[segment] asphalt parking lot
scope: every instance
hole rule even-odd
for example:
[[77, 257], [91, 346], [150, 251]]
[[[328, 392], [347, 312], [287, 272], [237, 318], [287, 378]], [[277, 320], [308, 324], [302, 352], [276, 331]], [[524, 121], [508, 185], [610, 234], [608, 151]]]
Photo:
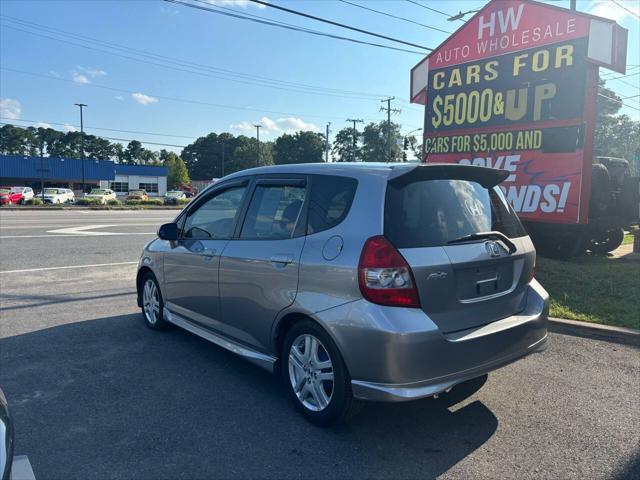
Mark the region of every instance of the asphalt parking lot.
[[549, 349], [491, 374], [485, 384], [465, 398], [462, 393], [409, 403], [389, 405], [369, 404], [347, 425], [325, 430], [309, 425], [295, 412], [276, 378], [227, 352], [178, 329], [157, 333], [145, 328], [135, 302], [134, 286], [135, 264], [144, 243], [154, 238], [157, 225], [171, 219], [177, 211], [73, 211], [1, 211], [0, 218], [0, 384], [11, 406], [16, 428], [16, 453], [28, 455], [37, 479], [168, 478], [551, 478], [555, 479], [640, 478], [640, 351], [632, 347], [551, 333]]

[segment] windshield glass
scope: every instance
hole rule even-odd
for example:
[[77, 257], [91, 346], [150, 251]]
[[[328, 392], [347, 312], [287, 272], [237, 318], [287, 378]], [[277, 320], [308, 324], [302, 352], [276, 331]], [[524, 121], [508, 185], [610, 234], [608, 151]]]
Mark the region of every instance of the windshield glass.
[[129, 195], [142, 195], [145, 193], [141, 190], [134, 190], [129, 192]]
[[0, 194], [6, 194], [11, 192], [11, 190], [7, 188], [0, 188]]
[[182, 192], [180, 191], [170, 191], [166, 193], [166, 196], [173, 196], [178, 197], [182, 195]]
[[48, 189], [44, 189], [44, 194], [49, 195], [54, 195], [59, 193], [60, 192], [56, 189], [50, 188], [46, 188]]
[[11, 190], [12, 192], [17, 193], [22, 193], [24, 187], [12, 187]]
[[388, 186], [385, 211], [385, 234], [397, 248], [444, 246], [450, 241], [464, 236], [491, 231], [498, 231], [510, 238], [520, 237], [526, 234], [519, 220], [509, 205], [498, 187], [488, 189], [476, 182], [453, 179], [449, 180], [431, 180], [414, 182], [400, 188]]
[[92, 189], [90, 193], [92, 195], [104, 195], [106, 194], [106, 190], [102, 189]]

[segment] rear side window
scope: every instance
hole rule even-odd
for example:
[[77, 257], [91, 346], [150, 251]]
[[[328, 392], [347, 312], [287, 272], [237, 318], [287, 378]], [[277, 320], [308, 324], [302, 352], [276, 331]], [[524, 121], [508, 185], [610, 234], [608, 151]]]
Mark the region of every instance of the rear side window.
[[305, 193], [305, 187], [281, 185], [257, 185], [247, 212], [240, 236], [241, 239], [275, 240], [291, 238], [296, 228], [297, 223], [300, 219]]
[[397, 248], [429, 247], [446, 245], [450, 241], [468, 235], [490, 231], [498, 231], [511, 238], [520, 237], [526, 234], [517, 216], [509, 206], [500, 189], [496, 187], [488, 189], [473, 181], [449, 179], [450, 180], [430, 180], [413, 182], [399, 189], [389, 184], [387, 190], [385, 212], [385, 235]]
[[310, 201], [308, 215], [307, 234], [317, 233], [332, 228], [342, 222], [348, 213], [354, 197], [357, 186], [357, 181], [353, 178], [325, 175], [313, 175]]

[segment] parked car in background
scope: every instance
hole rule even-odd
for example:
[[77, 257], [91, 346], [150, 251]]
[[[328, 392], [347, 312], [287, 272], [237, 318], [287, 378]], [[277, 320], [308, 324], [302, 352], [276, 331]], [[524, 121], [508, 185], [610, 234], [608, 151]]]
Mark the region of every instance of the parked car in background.
[[116, 194], [113, 190], [109, 189], [102, 189], [98, 188], [96, 189], [92, 189], [89, 194], [85, 194], [83, 198], [94, 199], [98, 199], [102, 204], [106, 204], [108, 200], [116, 199]]
[[356, 410], [357, 400], [398, 402], [437, 395], [546, 347], [547, 337], [548, 294], [533, 277], [536, 255], [532, 242], [498, 185], [508, 177], [509, 171], [463, 165], [369, 164], [326, 164], [275, 165], [237, 172], [203, 191], [171, 223], [160, 226], [157, 239], [144, 246], [137, 273], [138, 304], [149, 329], [160, 329], [174, 323], [273, 372], [280, 372], [294, 404], [313, 423], [326, 426], [345, 419]]
[[24, 202], [34, 197], [34, 193], [32, 188], [28, 187], [18, 186], [12, 187], [0, 187], [0, 205], [15, 204], [24, 204]]
[[46, 203], [58, 204], [67, 203], [72, 203], [75, 199], [75, 195], [73, 191], [69, 189], [65, 188], [45, 188], [43, 192], [43, 201]]
[[135, 200], [144, 201], [148, 200], [149, 197], [146, 191], [141, 189], [137, 189], [139, 190], [133, 190], [128, 192], [127, 196], [124, 198], [127, 200]]
[[172, 190], [170, 191], [169, 191], [165, 194], [164, 199], [166, 203], [177, 203], [187, 198], [184, 192], [179, 190]]

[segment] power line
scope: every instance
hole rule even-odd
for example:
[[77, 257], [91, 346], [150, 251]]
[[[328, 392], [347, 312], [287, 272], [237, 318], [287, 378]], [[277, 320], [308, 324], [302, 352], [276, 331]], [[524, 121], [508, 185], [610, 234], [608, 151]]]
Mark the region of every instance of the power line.
[[[342, 117], [321, 115], [306, 113], [300, 113], [277, 111], [251, 107], [246, 107], [209, 102], [199, 100], [168, 96], [149, 93], [147, 95], [160, 99], [184, 103], [236, 110], [245, 111], [253, 111], [263, 113], [267, 113], [279, 115], [290, 115], [294, 116], [324, 119], [342, 119]], [[0, 66], [0, 70], [10, 71], [32, 76], [56, 80], [74, 84], [73, 80], [42, 74]], [[120, 93], [134, 94], [140, 92], [121, 88], [111, 87], [104, 85], [93, 83], [85, 84], [86, 87], [91, 87], [103, 89]]]
[[[177, 138], [194, 139], [198, 137], [181, 135], [161, 133], [131, 130], [117, 129], [102, 127], [85, 126], [85, 129], [96, 130], [100, 130], [116, 132], [158, 136], [170, 137]], [[12, 119], [8, 117], [0, 116], [0, 119], [11, 120], [36, 124], [42, 123], [50, 125], [67, 126], [78, 128], [80, 126], [68, 123], [39, 120], [21, 119]]]
[[[232, 82], [296, 92], [306, 94], [363, 100], [371, 100], [374, 98], [378, 98], [382, 95], [344, 91], [345, 94], [335, 92], [325, 88], [325, 92], [315, 91], [311, 90], [311, 85], [307, 91], [306, 87], [294, 88], [269, 84], [259, 80], [250, 80], [229, 78], [223, 75], [218, 75], [202, 72], [202, 68], [192, 66], [184, 63], [168, 62], [177, 65], [187, 65], [188, 69], [178, 67], [138, 58], [78, 43], [68, 40], [53, 37], [41, 33], [25, 30], [8, 25], [4, 27], [41, 37], [91, 50], [96, 51], [142, 63], [158, 66], [175, 70], [207, 77], [216, 78]], [[135, 54], [153, 58], [154, 54], [149, 54], [145, 55], [136, 53]], [[324, 87], [316, 87], [321, 91]], [[277, 82], [274, 80], [268, 80], [271, 82]], [[58, 35], [64, 34], [54, 33]]]
[[439, 28], [428, 25], [403, 17], [398, 16], [385, 12], [373, 9], [360, 4], [355, 3], [345, 0], [339, 0], [340, 2], [359, 8], [376, 13], [382, 15], [400, 20], [407, 22], [440, 32], [448, 34], [453, 33]]
[[640, 20], [640, 16], [634, 12], [630, 10], [621, 4], [614, 0], [612, 0], [612, 4], [613, 3], [619, 7], [626, 11], [637, 18], [639, 18]]
[[631, 73], [629, 74], [623, 75], [616, 77], [607, 78], [606, 80], [615, 80], [632, 76], [639, 75], [640, 75], [640, 71], [638, 72]]
[[267, 82], [299, 88], [311, 89], [315, 91], [322, 90], [333, 93], [350, 94], [379, 98], [385, 96], [384, 94], [370, 93], [363, 93], [358, 91], [330, 88], [321, 86], [283, 80], [235, 71], [189, 61], [134, 48], [85, 36], [52, 27], [6, 15], [0, 15], [1, 19], [18, 24], [24, 27], [36, 29], [37, 33], [29, 31], [24, 33], [37, 34], [42, 30], [48, 30], [50, 33], [76, 39], [104, 47], [122, 51], [126, 53], [134, 53], [141, 56], [168, 61], [183, 66], [208, 70], [213, 72], [240, 78], [263, 82]]
[[598, 95], [604, 98], [632, 109], [640, 112], [640, 108], [635, 107], [625, 103], [620, 100], [616, 99], [617, 98], [610, 97], [599, 92], [598, 91]]
[[[404, 0], [410, 3], [416, 5], [420, 7], [445, 16], [449, 18], [453, 16], [452, 15], [447, 13], [427, 6], [423, 4], [413, 0]], [[464, 20], [460, 19], [459, 20], [464, 22]]]
[[392, 46], [374, 43], [347, 37], [345, 37], [315, 30], [289, 25], [279, 22], [263, 19], [257, 16], [226, 12], [215, 8], [208, 8], [203, 6], [185, 2], [178, 0], [163, 0], [170, 3], [178, 4], [192, 8], [239, 19], [246, 20], [266, 25], [278, 27], [319, 36], [331, 38], [371, 46], [420, 55], [424, 55], [424, 52], [415, 51]]
[[[161, 146], [166, 146], [180, 148], [184, 148], [188, 147], [184, 145], [179, 145], [163, 143], [146, 141], [135, 139], [129, 139], [113, 137], [103, 136], [96, 136], [96, 137], [104, 139], [119, 141], [127, 141], [125, 142], [137, 141], [143, 144], [147, 144]], [[4, 122], [0, 122], [0, 125], [10, 125], [15, 126], [19, 128], [26, 128], [20, 125], [15, 125], [11, 123]]]
[[261, 5], [279, 10], [296, 15], [322, 22], [368, 35], [405, 45], [424, 49], [428, 51], [433, 51], [433, 49], [409, 42], [373, 32], [363, 29], [320, 17], [284, 7], [261, 0], [248, 0], [251, 2]]

